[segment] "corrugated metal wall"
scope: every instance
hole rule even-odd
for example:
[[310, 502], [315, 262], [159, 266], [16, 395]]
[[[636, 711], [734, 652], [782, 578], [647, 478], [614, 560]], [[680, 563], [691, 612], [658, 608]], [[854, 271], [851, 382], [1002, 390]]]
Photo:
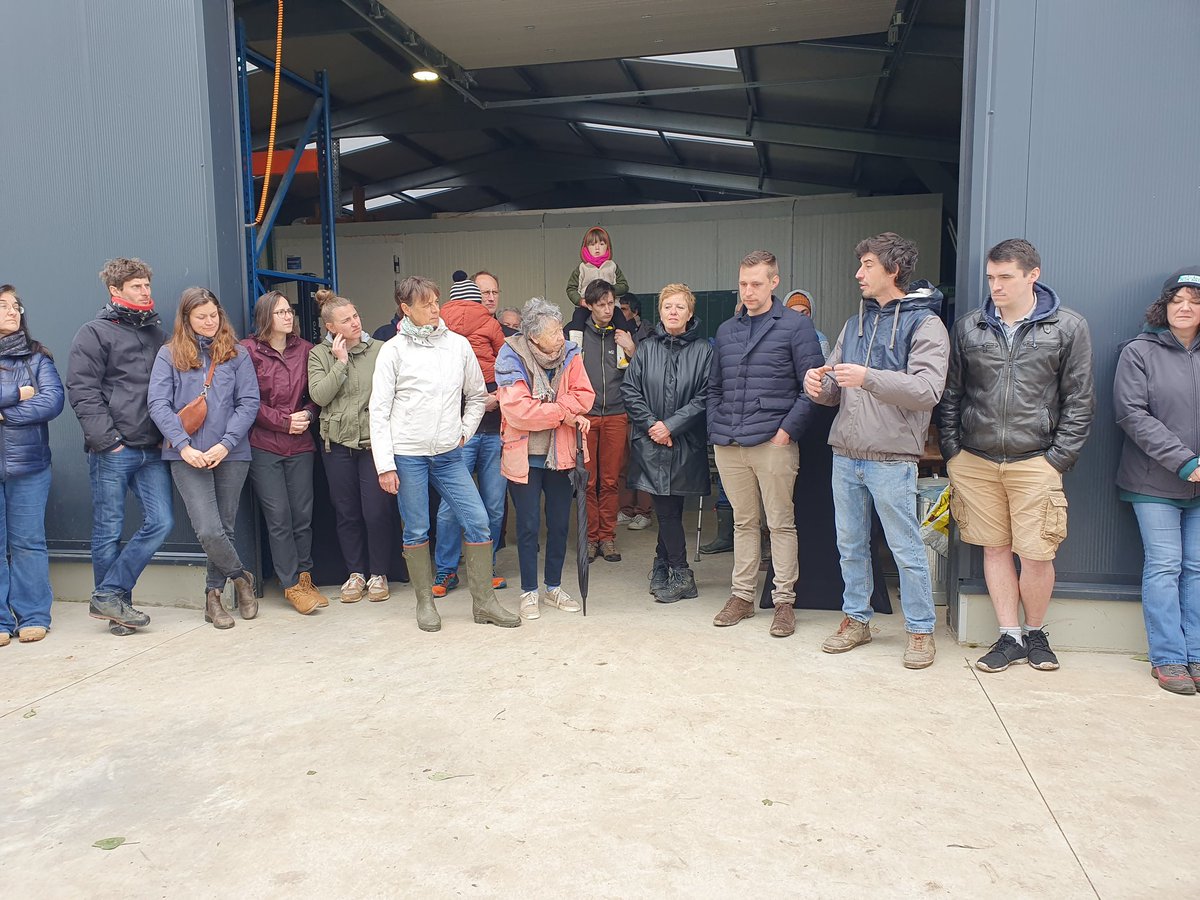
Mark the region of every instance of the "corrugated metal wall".
[[[427, 221], [339, 225], [338, 230], [340, 292], [356, 302], [366, 323], [380, 324], [394, 315], [394, 281], [411, 273], [430, 276], [447, 292], [452, 271], [492, 270], [501, 280], [502, 306], [518, 306], [535, 294], [568, 306], [564, 287], [579, 258], [579, 244], [588, 228], [599, 223], [611, 233], [616, 258], [635, 293], [656, 293], [665, 284], [681, 280], [696, 290], [729, 289], [732, 310], [739, 262], [750, 249], [765, 248], [777, 254], [781, 267], [780, 296], [796, 286], [811, 290], [816, 295], [815, 323], [833, 339], [847, 317], [858, 308], [853, 247], [860, 238], [890, 229], [915, 239], [923, 251], [917, 275], [936, 281], [940, 270], [941, 196], [919, 196], [868, 198], [840, 197], [539, 213], [494, 214]], [[276, 230], [274, 260], [282, 266], [289, 256], [306, 270], [319, 263], [319, 242], [315, 226], [293, 226]]]
[[[1200, 42], [1200, 5], [1194, 0], [1147, 0], [1087, 5], [1031, 0], [970, 0], [960, 230], [958, 299], [962, 310], [978, 307], [986, 293], [984, 260], [987, 249], [1002, 239], [1022, 235], [1038, 246], [1043, 258], [1042, 280], [1088, 318], [1095, 346], [1097, 413], [1092, 434], [1078, 467], [1065, 479], [1070, 511], [1070, 536], [1058, 555], [1059, 580], [1121, 586], [1139, 583], [1142, 547], [1133, 516], [1113, 484], [1122, 439], [1111, 412], [1111, 386], [1119, 344], [1139, 330], [1143, 312], [1170, 272], [1199, 258], [1195, 219], [1200, 193], [1195, 149], [1200, 145], [1200, 115], [1188, 63]], [[982, 575], [978, 559], [973, 559], [974, 576]]]
[[[106, 260], [116, 256], [140, 256], [154, 268], [153, 290], [165, 322], [171, 323], [181, 289], [194, 283], [209, 286], [227, 301], [240, 327], [244, 293], [240, 244], [241, 200], [237, 153], [230, 10], [221, 0], [105, 0], [63, 0], [53, 3], [6, 3], [0, 6], [0, 32], [6, 36], [0, 99], [5, 135], [0, 147], [5, 215], [0, 216], [0, 279], [19, 286], [32, 332], [50, 347], [65, 378], [69, 346], [79, 325], [94, 316], [108, 297], [96, 274]], [[80, 430], [70, 407], [50, 426], [55, 474], [48, 512], [48, 535], [54, 549], [87, 550], [90, 538], [90, 489]], [[177, 506], [177, 527], [165, 550], [190, 551], [197, 548], [181, 504]]]

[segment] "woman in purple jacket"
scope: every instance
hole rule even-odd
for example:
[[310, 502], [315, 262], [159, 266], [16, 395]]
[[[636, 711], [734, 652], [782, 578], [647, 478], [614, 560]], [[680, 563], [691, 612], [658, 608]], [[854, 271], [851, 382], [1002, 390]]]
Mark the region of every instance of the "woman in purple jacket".
[[[226, 580], [233, 579], [239, 612], [244, 620], [256, 617], [258, 609], [252, 573], [245, 569], [232, 542], [240, 495], [250, 465], [251, 449], [247, 436], [259, 409], [258, 382], [248, 353], [241, 347], [215, 294], [204, 288], [187, 288], [181, 296], [173, 334], [156, 356], [148, 389], [149, 414], [164, 436], [163, 459], [170, 461], [172, 476], [207, 559], [205, 619], [219, 629], [233, 628], [234, 620], [223, 607], [221, 597]], [[202, 423], [189, 435], [178, 413], [203, 394], [208, 408]], [[205, 385], [211, 371], [210, 387]]]
[[274, 570], [284, 589], [284, 596], [300, 614], [306, 615], [329, 604], [312, 583], [312, 559], [313, 463], [315, 445], [309, 428], [320, 411], [308, 396], [307, 361], [313, 345], [296, 334], [296, 318], [287, 296], [272, 290], [258, 299], [255, 309], [253, 335], [241, 341], [251, 360], [257, 377], [260, 399], [257, 417], [249, 436], [251, 448], [250, 479], [266, 522]]
[[43, 640], [49, 628], [52, 599], [45, 534], [45, 514], [51, 479], [51, 459], [47, 423], [62, 412], [65, 392], [48, 350], [30, 336], [20, 301], [12, 284], [0, 285], [0, 489], [4, 501], [0, 507], [0, 647], [9, 644], [14, 631], [22, 643]]

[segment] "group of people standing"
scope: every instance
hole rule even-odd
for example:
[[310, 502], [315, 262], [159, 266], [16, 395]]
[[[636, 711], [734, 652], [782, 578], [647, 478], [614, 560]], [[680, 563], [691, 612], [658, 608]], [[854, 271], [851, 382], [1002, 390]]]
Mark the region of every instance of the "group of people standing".
[[[256, 585], [233, 543], [239, 499], [249, 476], [266, 522], [274, 569], [295, 611], [307, 615], [330, 601], [312, 584], [313, 463], [321, 452], [348, 576], [340, 600], [386, 600], [396, 503], [420, 629], [440, 630], [436, 599], [458, 586], [460, 565], [472, 595], [474, 621], [512, 627], [539, 616], [542, 604], [573, 612], [580, 606], [561, 585], [577, 451], [588, 465], [588, 558], [620, 561], [614, 537], [621, 486], [649, 495], [659, 530], [649, 589], [664, 604], [699, 595], [684, 547], [682, 512], [686, 498], [709, 493], [709, 443], [731, 511], [734, 556], [730, 597], [713, 622], [726, 627], [753, 616], [764, 520], [774, 567], [772, 636], [787, 637], [795, 631], [797, 444], [817, 404], [838, 407], [830, 433], [834, 511], [844, 591], [842, 623], [822, 649], [838, 654], [871, 642], [871, 510], [876, 510], [898, 569], [906, 630], [905, 667], [925, 668], [935, 660], [930, 574], [916, 519], [916, 470], [935, 411], [951, 486], [951, 508], [963, 541], [980, 546], [1000, 636], [976, 666], [997, 673], [1017, 662], [1052, 671], [1059, 663], [1043, 627], [1068, 514], [1061, 476], [1076, 463], [1094, 416], [1091, 343], [1086, 321], [1040, 280], [1041, 257], [1025, 239], [1002, 241], [987, 254], [988, 298], [947, 332], [936, 287], [913, 279], [918, 248], [893, 232], [867, 238], [855, 247], [861, 303], [828, 352], [805, 310], [776, 299], [779, 265], [771, 252], [754, 251], [739, 266], [739, 309], [706, 341], [687, 285], [671, 283], [659, 293], [657, 325], [641, 329], [617, 308], [625, 284], [603, 229], [591, 229], [570, 287], [581, 308], [568, 324], [557, 306], [535, 297], [521, 309], [497, 310], [500, 283], [492, 273], [457, 274], [447, 303], [435, 282], [414, 275], [397, 284], [394, 321], [368, 336], [352, 302], [329, 291], [317, 292], [324, 339], [315, 347], [299, 335], [289, 299], [275, 291], [258, 298], [251, 335], [239, 343], [219, 299], [204, 287], [184, 290], [170, 336], [164, 333], [151, 296], [151, 269], [137, 259], [111, 259], [100, 273], [109, 301], [72, 343], [65, 392], [83, 430], [93, 497], [91, 614], [125, 635], [150, 622], [132, 603], [138, 576], [173, 529], [171, 482], [178, 491], [207, 559], [205, 617], [219, 630], [234, 626], [221, 594], [231, 581], [241, 618], [257, 616]], [[1174, 273], [1146, 314], [1146, 329], [1122, 348], [1114, 388], [1116, 420], [1127, 436], [1116, 482], [1136, 513], [1146, 552], [1143, 598], [1153, 676], [1167, 691], [1195, 694], [1200, 676], [1200, 485], [1200, 430], [1194, 404], [1200, 390], [1200, 266]], [[8, 547], [0, 571], [0, 643], [41, 640], [50, 626], [50, 589], [43, 518], [51, 480], [48, 424], [64, 407], [64, 390], [48, 350], [32, 338], [16, 288], [0, 284], [0, 528]], [[507, 494], [514, 502], [521, 588], [517, 613], [498, 604], [495, 555], [502, 539]], [[143, 511], [138, 529], [122, 546], [125, 501], [131, 492]]]

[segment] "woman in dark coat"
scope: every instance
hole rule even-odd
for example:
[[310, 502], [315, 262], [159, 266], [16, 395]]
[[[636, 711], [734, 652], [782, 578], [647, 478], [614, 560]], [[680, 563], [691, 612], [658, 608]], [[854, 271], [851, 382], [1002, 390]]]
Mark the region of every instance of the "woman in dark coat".
[[52, 597], [45, 532], [45, 514], [51, 479], [51, 459], [47, 423], [61, 413], [64, 403], [63, 387], [48, 350], [30, 336], [19, 299], [13, 285], [0, 285], [0, 491], [4, 492], [0, 510], [0, 647], [9, 644], [14, 630], [22, 643], [43, 640], [50, 626]]
[[1146, 329], [1123, 347], [1116, 367], [1113, 392], [1114, 415], [1125, 439], [1116, 480], [1121, 499], [1133, 504], [1144, 548], [1142, 607], [1148, 640], [1151, 673], [1162, 689], [1179, 694], [1195, 695], [1200, 684], [1200, 415], [1195, 392], [1200, 381], [1200, 266], [1191, 266], [1176, 273], [1166, 280], [1160, 297], [1146, 311]]
[[694, 318], [695, 297], [685, 284], [669, 284], [659, 294], [659, 322], [654, 333], [639, 345], [622, 384], [622, 395], [630, 422], [631, 460], [628, 488], [651, 494], [660, 527], [656, 555], [650, 575], [651, 591], [658, 602], [669, 603], [698, 596], [693, 570], [688, 566], [682, 514], [686, 496], [705, 496], [711, 491], [707, 452], [706, 401], [713, 348], [700, 332], [700, 322]]

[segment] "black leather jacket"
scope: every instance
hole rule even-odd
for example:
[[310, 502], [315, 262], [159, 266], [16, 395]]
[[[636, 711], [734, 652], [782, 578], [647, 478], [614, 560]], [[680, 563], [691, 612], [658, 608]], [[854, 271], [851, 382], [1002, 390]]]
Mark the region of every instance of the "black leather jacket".
[[1061, 306], [1056, 293], [1039, 282], [1035, 284], [1036, 304], [1029, 320], [1020, 324], [1009, 346], [990, 298], [982, 307], [955, 322], [948, 380], [940, 409], [940, 447], [947, 460], [964, 449], [995, 462], [1011, 462], [1041, 455], [1061, 473], [1073, 468], [1089, 433], [1094, 413], [1093, 361], [1090, 334], [1086, 320], [1078, 313]]

